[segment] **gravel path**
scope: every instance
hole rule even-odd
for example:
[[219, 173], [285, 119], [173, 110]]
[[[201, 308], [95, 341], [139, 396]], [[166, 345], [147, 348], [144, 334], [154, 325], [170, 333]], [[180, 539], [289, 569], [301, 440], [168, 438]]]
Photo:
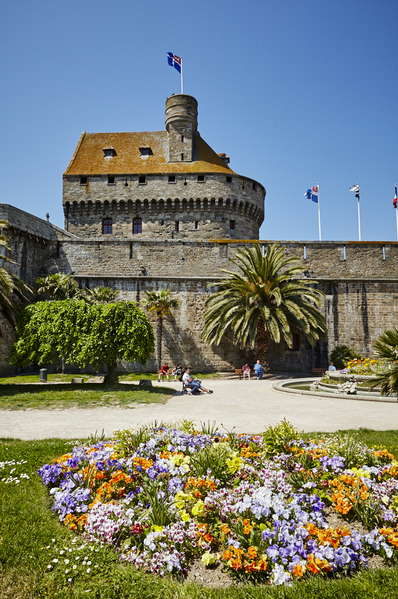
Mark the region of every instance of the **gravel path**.
[[[275, 380], [252, 381], [227, 380], [204, 381], [205, 386], [214, 390], [213, 394], [204, 394], [197, 396], [176, 394], [165, 404], [142, 404], [128, 408], [105, 408], [50, 410], [0, 411], [0, 438], [10, 437], [30, 440], [54, 437], [63, 438], [80, 438], [104, 431], [107, 437], [117, 430], [135, 427], [140, 424], [164, 421], [173, 422], [183, 419], [192, 419], [198, 425], [202, 422], [214, 421], [228, 430], [235, 428], [235, 432], [261, 433], [268, 425], [274, 425], [285, 418], [301, 431], [334, 431], [343, 429], [364, 427], [379, 430], [398, 429], [398, 403], [363, 402], [349, 399], [321, 398], [289, 394], [273, 390], [272, 385]], [[167, 383], [179, 392], [182, 383]]]

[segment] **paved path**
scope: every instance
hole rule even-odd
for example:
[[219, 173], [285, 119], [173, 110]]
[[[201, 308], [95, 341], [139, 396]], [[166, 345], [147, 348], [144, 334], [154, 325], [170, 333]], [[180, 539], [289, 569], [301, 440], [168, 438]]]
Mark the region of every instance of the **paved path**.
[[[301, 431], [334, 431], [342, 429], [365, 427], [379, 430], [398, 429], [398, 403], [380, 403], [347, 399], [313, 397], [283, 393], [272, 389], [273, 381], [206, 380], [204, 385], [214, 390], [213, 394], [203, 394], [199, 396], [179, 395], [171, 397], [165, 405], [147, 404], [125, 409], [106, 408], [53, 410], [0, 411], [0, 438], [11, 437], [26, 440], [41, 439], [53, 437], [66, 438], [86, 437], [97, 432], [101, 435], [103, 428], [106, 435], [110, 436], [114, 431], [156, 421], [175, 422], [182, 419], [193, 419], [198, 426], [202, 422], [213, 421], [229, 430], [235, 427], [235, 432], [260, 433], [269, 425], [274, 425], [285, 418]], [[179, 391], [182, 383], [167, 383]]]

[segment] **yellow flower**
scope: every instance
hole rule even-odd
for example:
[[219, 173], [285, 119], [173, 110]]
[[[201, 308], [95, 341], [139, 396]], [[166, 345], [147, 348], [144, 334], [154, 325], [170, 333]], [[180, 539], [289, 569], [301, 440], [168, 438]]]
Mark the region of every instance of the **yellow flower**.
[[192, 509], [192, 514], [195, 516], [199, 516], [203, 513], [205, 505], [203, 501], [200, 499], [199, 499]]

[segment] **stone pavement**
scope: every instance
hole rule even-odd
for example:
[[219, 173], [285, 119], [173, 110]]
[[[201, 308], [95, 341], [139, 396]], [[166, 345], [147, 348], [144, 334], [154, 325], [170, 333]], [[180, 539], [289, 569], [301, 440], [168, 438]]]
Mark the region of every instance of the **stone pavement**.
[[[379, 430], [398, 429], [398, 403], [387, 403], [334, 398], [322, 398], [290, 394], [274, 390], [272, 386], [276, 378], [260, 381], [254, 380], [246, 381], [218, 379], [203, 381], [206, 387], [214, 390], [214, 394], [203, 394], [199, 396], [177, 395], [170, 398], [166, 404], [142, 404], [129, 408], [105, 408], [50, 410], [0, 411], [0, 438], [9, 437], [30, 440], [54, 437], [63, 438], [80, 438], [104, 431], [106, 436], [111, 436], [114, 431], [157, 421], [174, 422], [183, 419], [193, 419], [197, 425], [213, 421], [229, 430], [235, 428], [235, 432], [260, 433], [269, 425], [274, 425], [285, 418], [301, 431], [333, 431], [344, 429], [364, 427]], [[169, 382], [161, 385], [169, 385], [180, 392], [182, 383]]]

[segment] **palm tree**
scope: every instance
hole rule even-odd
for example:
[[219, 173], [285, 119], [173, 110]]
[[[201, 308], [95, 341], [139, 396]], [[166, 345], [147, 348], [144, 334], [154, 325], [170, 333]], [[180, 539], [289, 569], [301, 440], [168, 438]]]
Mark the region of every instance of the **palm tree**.
[[[12, 327], [16, 326], [18, 313], [23, 307], [30, 302], [29, 297], [32, 293], [30, 286], [20, 279], [14, 274], [3, 267], [0, 267], [0, 310], [5, 319], [10, 323]], [[8, 245], [6, 236], [0, 234], [0, 248], [11, 251], [13, 251]], [[1, 252], [0, 259], [13, 264], [17, 264]], [[0, 229], [6, 228], [9, 224], [4, 220], [0, 220]]]
[[233, 333], [234, 343], [238, 343], [242, 348], [249, 345], [252, 349], [257, 342], [258, 356], [265, 371], [269, 372], [268, 346], [270, 338], [277, 344], [283, 339], [292, 348], [294, 329], [302, 331], [312, 345], [325, 336], [327, 331], [325, 318], [319, 308], [323, 304], [324, 293], [313, 287], [315, 282], [296, 277], [307, 269], [298, 264], [299, 258], [284, 256], [284, 247], [279, 248], [277, 244], [269, 245], [263, 257], [260, 245], [256, 244], [252, 250], [247, 248], [238, 250], [234, 259], [229, 260], [236, 266], [238, 271], [221, 270], [229, 277], [222, 279], [218, 285], [218, 291], [207, 300], [203, 338], [209, 345], [218, 345], [229, 327]]
[[389, 330], [385, 330], [374, 344], [375, 352], [378, 358], [386, 362], [386, 371], [378, 375], [371, 383], [371, 387], [380, 386], [382, 395], [386, 396], [394, 394], [398, 394], [398, 329], [391, 329]]
[[170, 297], [171, 289], [166, 290], [162, 289], [161, 290], [145, 291], [146, 297], [143, 301], [144, 308], [157, 315], [157, 354], [158, 370], [160, 370], [162, 365], [161, 362], [162, 338], [163, 332], [163, 319], [171, 315], [171, 310], [179, 307], [179, 300]]
[[55, 300], [62, 300], [71, 298], [79, 295], [78, 283], [73, 278], [71, 274], [57, 273], [54, 274], [50, 274], [44, 277], [39, 277], [36, 281], [37, 289], [37, 293], [41, 295], [46, 295]]
[[88, 303], [93, 304], [102, 304], [111, 303], [115, 302], [118, 295], [119, 295], [119, 291], [108, 287], [96, 287], [91, 289], [86, 288], [83, 293], [83, 297]]

